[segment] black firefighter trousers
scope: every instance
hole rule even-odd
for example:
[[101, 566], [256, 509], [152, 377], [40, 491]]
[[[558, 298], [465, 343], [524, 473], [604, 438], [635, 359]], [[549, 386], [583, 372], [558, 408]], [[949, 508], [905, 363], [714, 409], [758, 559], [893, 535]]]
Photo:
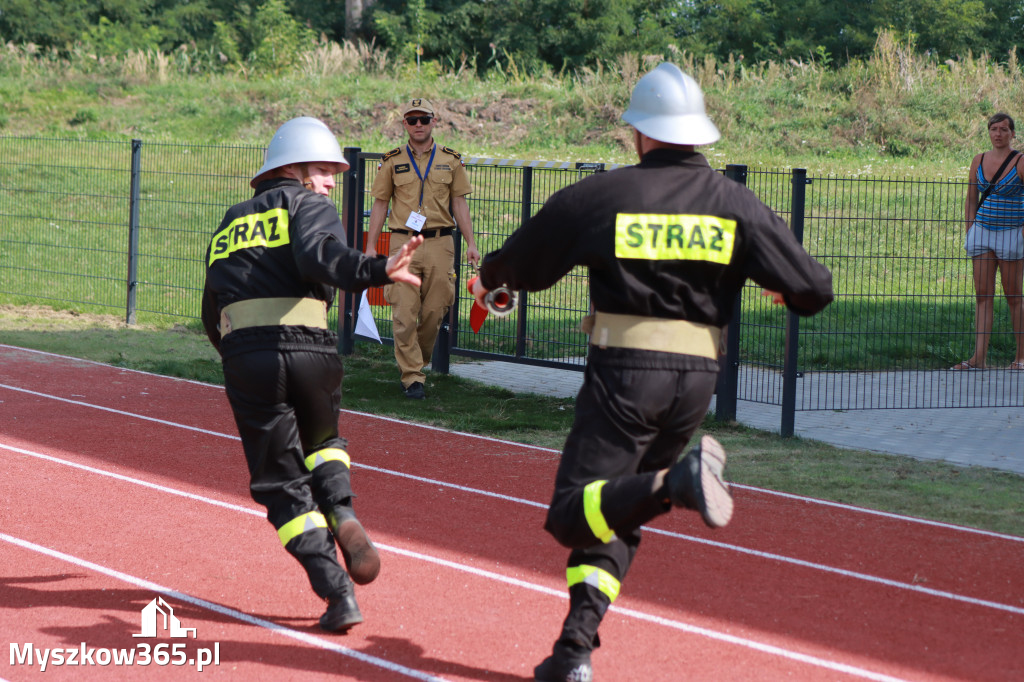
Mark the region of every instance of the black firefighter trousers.
[[334, 506], [351, 506], [351, 491], [347, 442], [337, 434], [343, 371], [336, 349], [336, 337], [332, 332], [292, 327], [258, 327], [233, 331], [222, 340], [221, 347], [226, 390], [247, 459], [252, 498], [267, 509], [267, 516], [285, 547], [302, 565], [316, 594], [325, 599], [343, 592], [350, 579], [338, 560], [335, 542], [325, 517]]
[[717, 371], [622, 367], [590, 362], [585, 371], [584, 383], [577, 398], [575, 419], [562, 454], [545, 526], [558, 542], [571, 549], [567, 565], [570, 606], [558, 643], [589, 651], [599, 645], [597, 629], [609, 605], [614, 601], [641, 542], [640, 526], [670, 509], [666, 495], [652, 490], [657, 471], [675, 463], [707, 413], [717, 377]]

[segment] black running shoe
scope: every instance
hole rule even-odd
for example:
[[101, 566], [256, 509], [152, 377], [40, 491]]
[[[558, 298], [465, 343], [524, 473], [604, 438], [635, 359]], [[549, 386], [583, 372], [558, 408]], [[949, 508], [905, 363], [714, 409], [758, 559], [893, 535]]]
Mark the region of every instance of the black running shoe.
[[724, 527], [732, 518], [734, 506], [732, 496], [728, 485], [722, 478], [727, 455], [719, 442], [709, 435], [704, 435], [699, 445], [672, 466], [666, 476], [666, 485], [673, 505], [699, 511], [706, 525], [712, 528]]
[[420, 400], [426, 399], [424, 385], [422, 382], [414, 382], [407, 387], [402, 387], [406, 397], [411, 399]]
[[556, 644], [553, 654], [547, 658], [534, 669], [534, 682], [593, 682], [594, 678], [591, 664], [589, 651], [581, 652], [570, 651]]
[[335, 506], [325, 515], [329, 526], [341, 551], [347, 571], [356, 584], [364, 585], [373, 581], [380, 572], [380, 559], [379, 554], [350, 506]]
[[363, 622], [363, 617], [355, 599], [353, 585], [346, 579], [346, 585], [339, 593], [327, 599], [328, 605], [326, 610], [319, 620], [319, 624], [322, 629], [332, 632], [343, 633], [358, 624]]

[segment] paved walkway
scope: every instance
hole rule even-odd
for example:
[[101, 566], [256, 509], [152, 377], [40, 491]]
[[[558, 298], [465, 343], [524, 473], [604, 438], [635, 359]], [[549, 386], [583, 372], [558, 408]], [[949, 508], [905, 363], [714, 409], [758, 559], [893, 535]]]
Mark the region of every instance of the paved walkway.
[[[976, 465], [1024, 474], [1024, 408], [970, 408], [880, 409], [837, 411], [796, 411], [794, 430], [797, 436], [847, 448], [945, 461], [962, 466]], [[561, 370], [504, 362], [452, 362], [452, 374], [515, 391], [562, 397], [574, 397], [582, 384], [582, 371]], [[740, 400], [737, 409], [737, 422], [765, 431], [780, 432], [781, 407]], [[855, 390], [878, 390], [872, 381], [856, 381]], [[996, 373], [978, 372], [970, 381], [979, 381], [985, 376], [996, 378]]]

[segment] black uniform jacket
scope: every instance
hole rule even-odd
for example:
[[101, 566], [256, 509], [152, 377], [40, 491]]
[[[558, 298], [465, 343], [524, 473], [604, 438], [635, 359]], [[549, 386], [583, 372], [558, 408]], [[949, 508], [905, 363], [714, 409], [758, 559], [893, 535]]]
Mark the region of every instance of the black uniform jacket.
[[555, 193], [536, 214], [507, 239], [500, 249], [485, 256], [480, 274], [482, 284], [490, 289], [506, 284], [515, 289], [534, 291], [549, 288], [577, 265], [588, 266], [591, 301], [596, 311], [660, 318], [679, 319], [721, 327], [729, 322], [737, 294], [748, 277], [763, 288], [783, 293], [788, 308], [801, 315], [813, 315], [834, 300], [830, 272], [806, 253], [784, 221], [744, 186], [712, 170], [702, 154], [658, 148], [646, 154], [638, 165], [593, 175]]
[[207, 334], [214, 346], [220, 349], [219, 317], [221, 309], [234, 302], [249, 299], [287, 297], [319, 299], [332, 304], [337, 288], [354, 291], [391, 282], [386, 273], [386, 257], [369, 258], [347, 245], [344, 229], [335, 205], [329, 198], [305, 189], [297, 180], [277, 178], [259, 183], [253, 197], [229, 209], [213, 237], [206, 253], [206, 279], [202, 303], [202, 320]]

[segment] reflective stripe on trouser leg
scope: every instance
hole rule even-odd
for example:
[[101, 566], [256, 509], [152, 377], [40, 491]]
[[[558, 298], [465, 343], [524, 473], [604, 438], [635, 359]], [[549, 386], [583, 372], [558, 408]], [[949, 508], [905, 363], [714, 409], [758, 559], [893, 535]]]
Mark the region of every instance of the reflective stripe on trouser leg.
[[304, 465], [312, 474], [311, 487], [315, 499], [322, 512], [338, 504], [351, 505], [352, 494], [350, 476], [351, 463], [349, 455], [345, 449], [346, 442], [342, 439], [332, 439], [327, 445], [307, 454], [304, 459]]
[[290, 541], [299, 535], [308, 531], [320, 528], [327, 529], [327, 522], [323, 514], [318, 511], [312, 511], [301, 515], [284, 524], [277, 531], [283, 547], [286, 546]]
[[608, 481], [593, 481], [585, 487], [583, 497], [584, 514], [589, 527], [594, 536], [603, 543], [607, 544], [617, 539], [614, 532], [609, 526], [601, 510], [601, 491]]
[[298, 516], [280, 527], [277, 532], [284, 547], [302, 566], [315, 593], [322, 598], [328, 598], [336, 594], [350, 584], [347, 573], [338, 560], [335, 541], [327, 526], [326, 518], [318, 511], [312, 511]]
[[312, 472], [317, 467], [332, 461], [339, 461], [343, 463], [346, 468], [351, 468], [351, 464], [350, 457], [345, 450], [338, 448], [326, 448], [317, 451], [305, 457], [305, 464], [308, 470]]
[[618, 595], [621, 588], [621, 582], [606, 571], [595, 566], [581, 565], [567, 568], [567, 581], [570, 591], [575, 585], [585, 584], [595, 588], [608, 598], [610, 602], [614, 602]]
[[595, 566], [583, 564], [566, 568], [570, 606], [558, 641], [564, 645], [570, 645], [587, 650], [592, 650], [600, 645], [598, 629], [608, 608], [617, 596], [620, 588], [620, 581], [606, 571]]

